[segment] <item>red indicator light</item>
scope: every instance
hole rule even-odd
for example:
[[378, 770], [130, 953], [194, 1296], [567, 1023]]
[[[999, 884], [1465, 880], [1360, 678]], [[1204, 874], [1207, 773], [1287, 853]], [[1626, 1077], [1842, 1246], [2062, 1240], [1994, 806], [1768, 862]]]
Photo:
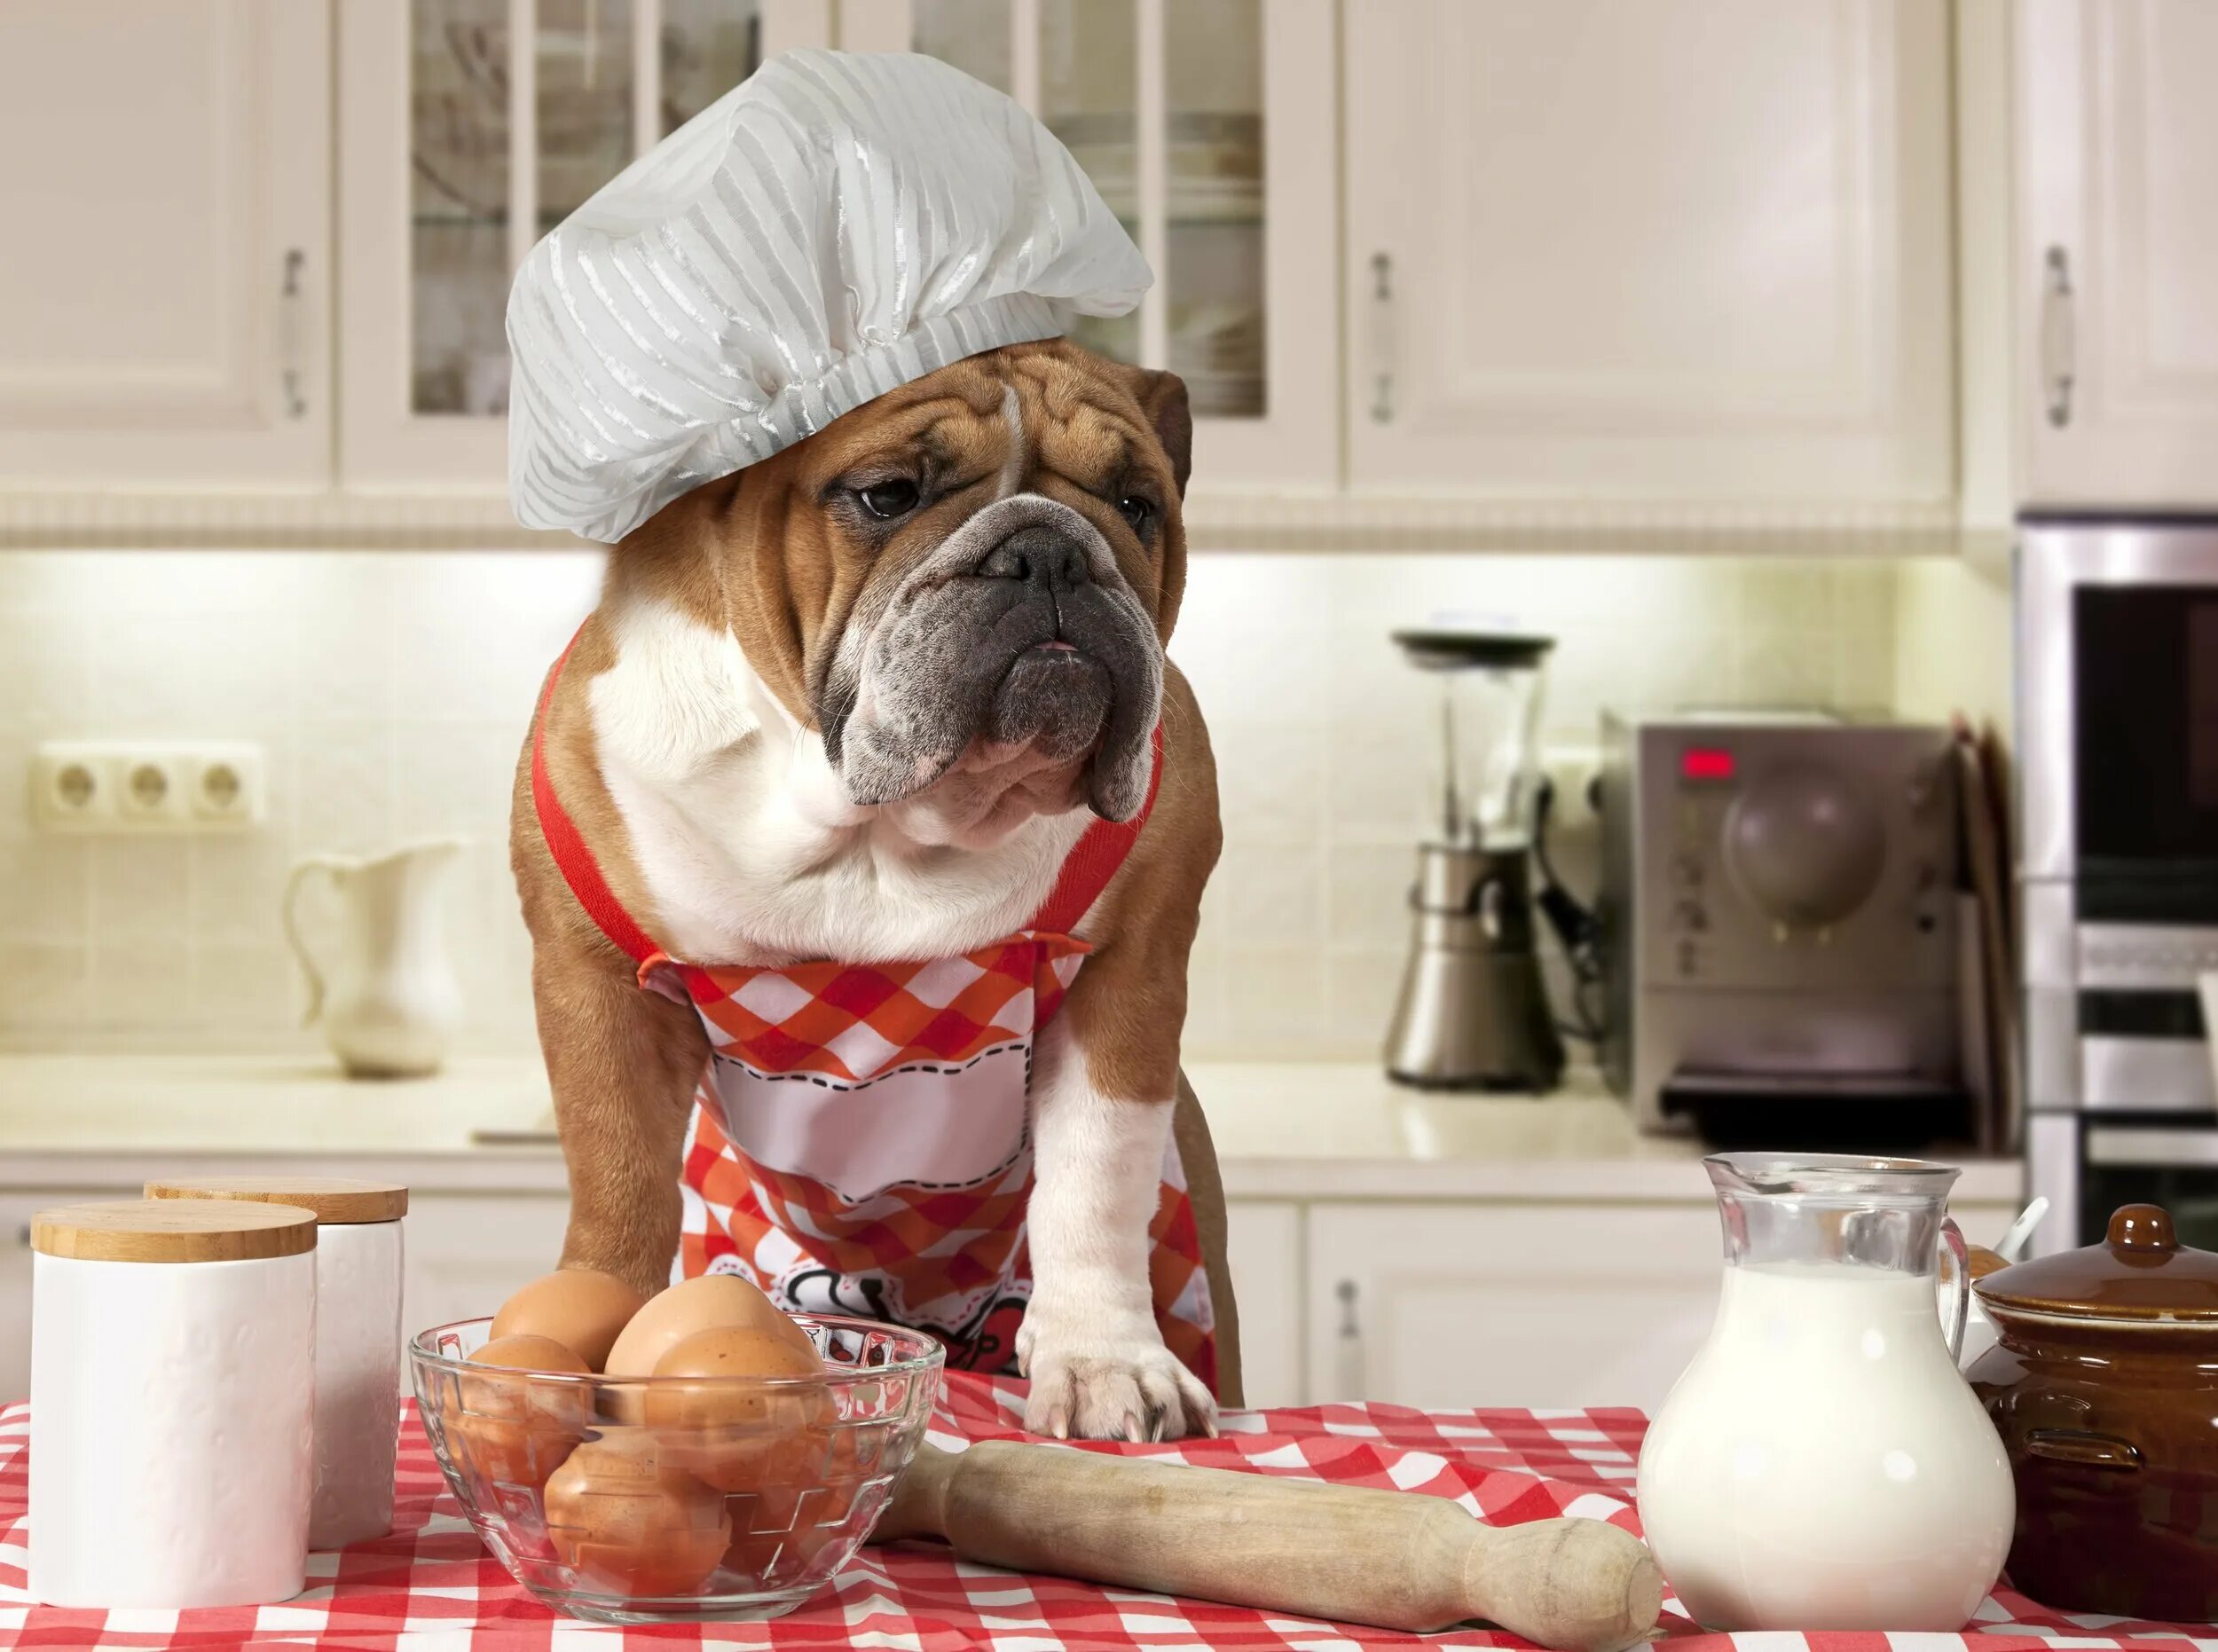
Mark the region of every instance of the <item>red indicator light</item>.
[[1682, 753], [1680, 767], [1683, 778], [1689, 781], [1717, 781], [1732, 779], [1735, 771], [1734, 756], [1729, 750], [1695, 747], [1687, 749]]

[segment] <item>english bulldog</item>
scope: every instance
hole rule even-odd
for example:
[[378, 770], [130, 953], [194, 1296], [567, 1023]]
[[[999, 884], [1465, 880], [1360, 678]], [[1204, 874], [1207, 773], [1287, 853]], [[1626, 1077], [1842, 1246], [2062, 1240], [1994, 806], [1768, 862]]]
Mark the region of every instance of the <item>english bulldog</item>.
[[[969, 357], [881, 396], [772, 457], [678, 498], [612, 549], [600, 603], [548, 680], [517, 775], [511, 856], [532, 940], [536, 1014], [572, 1192], [563, 1265], [609, 1270], [650, 1293], [681, 1268], [745, 1271], [784, 1305], [910, 1318], [993, 1361], [1005, 1349], [1030, 1380], [1026, 1427], [1052, 1435], [1140, 1439], [1213, 1429], [1211, 1388], [1165, 1337], [1215, 1346], [1218, 1390], [1238, 1396], [1215, 1160], [1178, 1065], [1189, 952], [1220, 839], [1212, 751], [1190, 688], [1164, 654], [1181, 602], [1192, 425], [1184, 383], [1051, 340]], [[1004, 1101], [935, 1113], [937, 1087], [995, 1066], [1017, 1075], [1006, 1142], [979, 1122]], [[1082, 901], [1064, 938], [1041, 930], [1058, 897]], [[979, 1262], [946, 1260], [998, 1223]], [[851, 1168], [818, 1176], [806, 1160], [828, 1150]]]

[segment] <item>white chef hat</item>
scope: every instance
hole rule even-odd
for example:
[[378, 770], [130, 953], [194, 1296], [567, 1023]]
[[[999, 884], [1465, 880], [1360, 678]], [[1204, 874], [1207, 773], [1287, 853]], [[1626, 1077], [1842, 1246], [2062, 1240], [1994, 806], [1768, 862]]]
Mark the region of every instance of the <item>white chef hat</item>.
[[507, 317], [514, 366], [509, 412], [509, 493], [519, 522], [613, 543], [682, 493], [766, 458], [880, 394], [970, 354], [1060, 334], [1069, 312], [1114, 317], [1133, 309], [1152, 279], [1137, 247], [1058, 138], [1011, 100], [959, 71], [923, 56], [806, 51], [783, 53], [627, 168], [534, 247], [516, 275]]

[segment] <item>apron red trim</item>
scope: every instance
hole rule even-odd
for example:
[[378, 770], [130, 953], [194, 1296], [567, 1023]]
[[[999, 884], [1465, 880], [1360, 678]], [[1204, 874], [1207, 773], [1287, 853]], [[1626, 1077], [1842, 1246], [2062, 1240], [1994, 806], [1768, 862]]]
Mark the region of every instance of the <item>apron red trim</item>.
[[546, 717], [556, 683], [577, 640], [575, 634], [549, 672], [534, 722], [531, 780], [536, 813], [550, 853], [576, 899], [604, 935], [636, 963], [643, 964], [659, 950], [625, 910], [608, 885], [593, 854], [557, 797], [546, 760]]
[[[661, 950], [630, 916], [610, 888], [593, 854], [557, 796], [546, 759], [546, 717], [557, 682], [578, 639], [575, 635], [549, 671], [535, 719], [531, 765], [531, 783], [536, 813], [551, 854], [578, 902], [612, 943], [639, 964], [660, 955]], [[1149, 787], [1140, 812], [1128, 822], [1095, 821], [1066, 857], [1055, 884], [1029, 927], [1051, 933], [1069, 933], [1082, 918], [1124, 862], [1154, 806], [1161, 778], [1163, 736], [1160, 721], [1152, 733]]]

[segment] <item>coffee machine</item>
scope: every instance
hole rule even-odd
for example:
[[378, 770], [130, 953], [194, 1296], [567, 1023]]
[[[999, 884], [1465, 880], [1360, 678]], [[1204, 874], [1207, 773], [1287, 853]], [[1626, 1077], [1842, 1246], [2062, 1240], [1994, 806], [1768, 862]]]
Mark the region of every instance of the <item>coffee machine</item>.
[[1388, 1034], [1385, 1061], [1392, 1079], [1423, 1088], [1546, 1091], [1559, 1082], [1566, 1057], [1537, 955], [1531, 864], [1542, 787], [1538, 748], [1544, 665], [1554, 640], [1515, 629], [1442, 624], [1392, 633], [1412, 665], [1435, 680], [1439, 691], [1436, 768], [1419, 847], [1412, 948]]

